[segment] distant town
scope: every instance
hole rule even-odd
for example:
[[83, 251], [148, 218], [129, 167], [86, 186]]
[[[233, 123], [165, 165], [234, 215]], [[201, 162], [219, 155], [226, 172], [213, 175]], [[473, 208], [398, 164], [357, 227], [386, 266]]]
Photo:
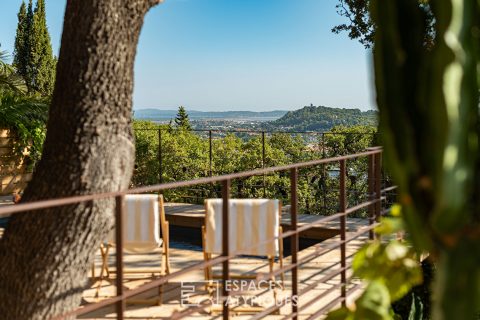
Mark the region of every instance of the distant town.
[[[192, 128], [198, 130], [256, 130], [279, 131], [327, 131], [336, 126], [341, 125], [347, 126], [358, 125], [376, 125], [377, 121], [377, 112], [372, 110], [362, 111], [359, 109], [352, 109], [334, 108], [322, 106], [315, 106], [311, 104], [300, 109], [292, 111], [278, 110], [261, 112], [243, 111], [206, 112], [191, 110], [187, 110]], [[149, 120], [161, 124], [167, 124], [175, 118], [178, 110], [164, 110], [152, 108], [146, 109], [138, 109], [134, 111], [134, 118], [137, 120]]]

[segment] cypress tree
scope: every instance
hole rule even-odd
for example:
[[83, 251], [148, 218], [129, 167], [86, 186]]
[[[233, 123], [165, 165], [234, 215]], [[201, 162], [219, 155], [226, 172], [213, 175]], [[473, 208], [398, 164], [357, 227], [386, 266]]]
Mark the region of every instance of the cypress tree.
[[183, 106], [180, 106], [177, 113], [175, 120], [175, 125], [176, 123], [177, 127], [182, 128], [187, 130], [191, 130], [191, 127], [187, 112]]
[[15, 40], [14, 49], [14, 59], [13, 64], [17, 71], [19, 75], [25, 78], [27, 73], [27, 67], [28, 55], [29, 51], [27, 47], [27, 29], [28, 27], [26, 3], [22, 1], [17, 18], [18, 16], [18, 22]]
[[23, 75], [27, 88], [29, 92], [33, 92], [34, 74], [35, 67], [34, 66], [31, 58], [32, 44], [34, 39], [32, 34], [33, 32], [33, 24], [34, 16], [33, 5], [32, 0], [29, 0], [29, 2], [26, 14], [25, 24], [24, 43], [23, 41], [24, 58]]
[[39, 93], [44, 96], [52, 95], [55, 77], [56, 61], [53, 55], [52, 50], [50, 36], [47, 28], [46, 19], [45, 0], [38, 0], [34, 11], [32, 0], [29, 0], [28, 7], [22, 1], [18, 15], [18, 22], [14, 54], [14, 64], [18, 72], [24, 79], [30, 93]]
[[50, 37], [47, 26], [46, 19], [45, 0], [38, 0], [36, 6], [33, 19], [31, 50], [31, 62], [34, 67], [32, 89], [37, 92], [45, 96], [51, 95], [53, 90], [55, 75], [55, 60], [53, 56]]

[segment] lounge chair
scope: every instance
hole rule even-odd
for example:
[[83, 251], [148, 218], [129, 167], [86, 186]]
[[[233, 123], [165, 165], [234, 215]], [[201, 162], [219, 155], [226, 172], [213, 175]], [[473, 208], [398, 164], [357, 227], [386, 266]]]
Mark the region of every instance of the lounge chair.
[[[127, 195], [125, 198], [125, 207], [123, 221], [125, 228], [123, 249], [127, 252], [132, 253], [149, 253], [159, 248], [162, 249], [160, 260], [161, 265], [160, 270], [156, 269], [148, 269], [134, 270], [125, 269], [123, 274], [134, 273], [151, 273], [152, 276], [161, 276], [170, 273], [169, 254], [169, 226], [168, 221], [166, 221], [162, 195], [148, 194], [141, 194], [139, 195]], [[112, 272], [109, 268], [108, 260], [110, 249], [115, 246], [114, 235], [114, 231], [109, 235], [109, 240], [101, 246], [102, 266], [100, 273], [100, 279], [103, 280], [105, 273], [108, 278]], [[154, 303], [162, 304], [162, 285], [159, 289], [159, 299], [150, 300], [138, 300], [129, 299], [127, 303], [143, 303], [147, 304]]]
[[[275, 257], [277, 257], [281, 268], [283, 267], [283, 239], [280, 237], [282, 233], [282, 227], [280, 226], [281, 208], [281, 202], [278, 200], [264, 199], [229, 199], [229, 250], [231, 254], [242, 255], [267, 257], [269, 266], [269, 271], [272, 272], [275, 264]], [[203, 251], [205, 261], [211, 260], [213, 254], [222, 254], [222, 223], [223, 199], [207, 199], [205, 202], [205, 224], [202, 228]], [[210, 283], [212, 279], [220, 278], [220, 276], [214, 275], [211, 267], [204, 269], [206, 282]], [[231, 278], [240, 279], [251, 279], [255, 277], [254, 275], [231, 275]], [[260, 311], [258, 308], [247, 308], [239, 312], [249, 312]], [[281, 273], [281, 287], [283, 287], [285, 274]], [[273, 290], [274, 299], [276, 300], [276, 289]], [[273, 277], [269, 280], [276, 284], [275, 278]]]

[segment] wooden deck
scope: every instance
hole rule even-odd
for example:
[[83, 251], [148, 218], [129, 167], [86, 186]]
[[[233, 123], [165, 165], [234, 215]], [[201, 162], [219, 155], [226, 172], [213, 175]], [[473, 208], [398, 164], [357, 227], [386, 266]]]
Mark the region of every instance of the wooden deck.
[[[197, 270], [169, 282], [164, 289], [164, 302], [162, 306], [134, 305], [128, 304], [125, 319], [168, 319], [177, 314], [185, 312], [187, 306], [181, 305], [182, 289], [182, 283], [194, 284], [196, 289], [193, 301], [201, 301], [209, 297], [203, 286], [204, 275], [202, 270]], [[300, 290], [322, 278], [328, 273], [339, 269], [340, 250], [337, 248], [302, 265], [299, 271], [299, 286]], [[173, 227], [180, 227], [198, 229], [203, 225], [205, 212], [203, 206], [199, 205], [176, 203], [165, 203], [167, 219]], [[184, 245], [195, 237], [194, 233], [181, 234], [181, 243], [174, 240], [171, 246], [171, 264], [172, 272], [178, 271], [203, 261], [203, 253], [198, 245]], [[338, 221], [332, 221], [320, 225], [302, 234], [303, 239], [316, 240], [299, 252], [299, 259], [340, 241]], [[301, 312], [300, 319], [308, 319], [318, 310], [326, 305], [338, 296], [340, 289], [317, 299], [315, 297], [341, 282], [338, 276], [318, 284], [300, 299], [300, 306], [310, 304]], [[230, 262], [231, 274], [254, 274], [258, 272], [267, 272], [267, 259], [240, 256]], [[95, 282], [84, 293], [84, 303], [96, 302], [115, 295], [114, 278], [101, 283]], [[125, 259], [126, 263], [125, 268], [138, 269], [154, 266], [160, 267], [157, 253], [157, 258], [153, 255], [127, 255]], [[210, 319], [221, 319], [221, 315], [213, 311], [220, 309], [218, 305], [204, 311], [191, 314], [185, 319], [197, 320]], [[79, 317], [85, 319], [115, 319], [115, 314], [113, 306]], [[352, 218], [347, 218], [347, 237], [368, 225], [368, 220]], [[367, 239], [366, 234], [347, 244], [347, 262], [351, 261], [353, 255]], [[285, 275], [285, 289], [277, 291], [279, 300], [291, 294], [291, 275], [288, 271]], [[291, 305], [282, 307], [279, 314], [266, 316], [269, 319], [281, 319], [291, 312]], [[125, 281], [125, 287], [132, 288], [149, 281], [148, 275], [144, 275], [145, 279]], [[320, 217], [321, 216], [308, 215], [299, 215], [299, 227]], [[272, 293], [268, 291], [254, 291], [249, 294], [259, 297], [261, 302], [263, 296], [267, 302]], [[290, 222], [288, 206], [282, 216], [282, 225], [288, 230]], [[143, 299], [158, 296], [158, 290], [154, 289], [137, 297]], [[253, 314], [232, 313], [235, 319], [249, 319]], [[95, 297], [96, 289], [100, 283], [101, 288], [99, 297]], [[358, 291], [350, 296], [350, 302], [358, 295]], [[290, 256], [285, 259], [285, 265], [290, 264]], [[351, 285], [360, 284], [359, 280], [353, 280]], [[114, 267], [113, 254], [109, 264]], [[100, 257], [97, 253], [97, 265], [100, 265]], [[220, 273], [221, 265], [215, 268]]]
[[[197, 270], [170, 281], [164, 288], [163, 305], [138, 305], [128, 304], [124, 319], [168, 319], [185, 311], [187, 306], [181, 304], [182, 290], [182, 284], [195, 284], [195, 296], [188, 298], [188, 302], [198, 302], [209, 297], [203, 286], [203, 270]], [[328, 273], [339, 269], [340, 251], [335, 249], [302, 265], [299, 271], [299, 290], [319, 280]], [[300, 314], [300, 319], [309, 319], [316, 311], [325, 306], [339, 295], [340, 289], [319, 299], [315, 297], [341, 282], [338, 276], [318, 284], [299, 299], [299, 306], [310, 304]], [[174, 242], [171, 246], [171, 264], [172, 272], [176, 272], [203, 261], [202, 251], [178, 246]], [[82, 304], [97, 302], [115, 295], [114, 278], [100, 282], [95, 280], [84, 292]], [[262, 258], [242, 257], [234, 258], [230, 264], [231, 274], [247, 274], [267, 271], [267, 261]], [[159, 256], [154, 254], [147, 255], [127, 254], [125, 258], [126, 263], [125, 267], [130, 269], [160, 266], [158, 262]], [[190, 314], [185, 318], [192, 320], [215, 319], [221, 319], [221, 313], [213, 312], [219, 309], [218, 305], [203, 311]], [[114, 307], [107, 307], [80, 317], [80, 319], [115, 319]], [[299, 252], [299, 259], [334, 243], [339, 241], [339, 235], [335, 237], [307, 248]], [[351, 260], [353, 255], [367, 239], [365, 235], [347, 244], [347, 262]], [[285, 288], [277, 291], [279, 300], [286, 297], [291, 293], [291, 273], [285, 273]], [[291, 312], [291, 305], [280, 308], [280, 313], [266, 316], [267, 319], [281, 319]], [[148, 275], [143, 279], [125, 280], [125, 287], [133, 288], [149, 281]], [[255, 291], [250, 294], [265, 298], [264, 308], [269, 306], [271, 291], [261, 292]], [[136, 297], [141, 299], [152, 298], [158, 295], [158, 289], [154, 289]], [[248, 319], [255, 314], [235, 313], [231, 315], [236, 319]], [[348, 303], [358, 296], [361, 291], [355, 291], [349, 297]], [[350, 288], [356, 285], [362, 286], [359, 280], [354, 279]], [[101, 286], [99, 297], [95, 297], [96, 287]], [[96, 257], [97, 266], [100, 266], [100, 256], [98, 253]], [[290, 257], [285, 258], [285, 264], [290, 264]], [[110, 263], [114, 267], [113, 254]], [[220, 273], [221, 265], [215, 268]], [[347, 276], [351, 276], [350, 271]]]
[[[203, 205], [188, 204], [182, 203], [165, 203], [165, 209], [166, 217], [171, 226], [185, 227], [199, 229], [204, 225], [205, 210]], [[340, 228], [339, 221], [337, 218], [336, 220], [323, 223], [301, 233], [300, 237], [305, 239], [318, 240], [325, 240], [340, 234]], [[347, 231], [354, 231], [368, 223], [365, 219], [353, 218], [347, 218]], [[289, 206], [285, 206], [282, 211], [282, 217], [281, 224], [284, 231], [290, 230], [290, 219]], [[322, 217], [318, 215], [300, 214], [298, 217], [298, 226], [300, 227]]]

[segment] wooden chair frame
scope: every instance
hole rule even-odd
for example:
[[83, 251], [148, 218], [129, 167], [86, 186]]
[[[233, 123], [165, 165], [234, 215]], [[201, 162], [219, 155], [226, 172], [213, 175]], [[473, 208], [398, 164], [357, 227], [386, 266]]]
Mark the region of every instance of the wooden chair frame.
[[[278, 212], [279, 218], [279, 236], [278, 240], [279, 250], [279, 258], [278, 260], [280, 268], [283, 268], [283, 258], [284, 254], [283, 245], [283, 239], [281, 235], [283, 234], [283, 229], [281, 225], [282, 211], [282, 204], [279, 200], [279, 208]], [[202, 227], [202, 246], [204, 261], [208, 261], [212, 259], [212, 253], [206, 252], [206, 231], [207, 207], [205, 201], [205, 221]], [[204, 268], [204, 274], [206, 282], [206, 289], [210, 293], [212, 293], [212, 280], [217, 279], [221, 279], [222, 277], [218, 275], [213, 274], [212, 266]], [[249, 313], [256, 312], [261, 312], [264, 308], [252, 307], [248, 307], [244, 308], [237, 308], [234, 313], [240, 313], [245, 312]], [[272, 273], [274, 269], [275, 261], [275, 256], [270, 256], [270, 255], [266, 258], [268, 259], [269, 269], [270, 273]], [[231, 275], [230, 278], [237, 279], [255, 279], [257, 275]], [[280, 275], [281, 283], [281, 287], [283, 290], [285, 281], [284, 273], [282, 272]], [[273, 291], [274, 301], [278, 300], [277, 299], [277, 293], [275, 289]], [[276, 285], [276, 281], [275, 276], [272, 276], [270, 280], [272, 282]], [[217, 310], [212, 307], [211, 312], [221, 311], [221, 309]]]
[[[155, 277], [155, 272], [160, 274], [157, 276], [161, 276], [170, 274], [169, 238], [169, 223], [166, 219], [164, 204], [163, 195], [159, 193], [158, 198], [161, 235], [162, 240], [161, 267], [160, 272], [151, 271], [152, 277]], [[96, 294], [98, 296], [102, 280], [106, 278], [110, 278], [110, 276], [113, 272], [109, 270], [108, 262], [108, 258], [111, 248], [115, 246], [115, 244], [110, 242], [100, 245], [100, 252], [102, 260], [102, 264], [99, 277], [100, 281]], [[158, 299], [129, 299], [127, 302], [131, 304], [154, 304], [161, 305], [163, 301], [163, 284], [159, 288], [159, 295]], [[123, 274], [129, 274], [150, 273], [150, 269], [132, 270], [124, 269]], [[94, 271], [95, 267], [93, 264], [92, 269], [92, 277], [94, 277]]]

